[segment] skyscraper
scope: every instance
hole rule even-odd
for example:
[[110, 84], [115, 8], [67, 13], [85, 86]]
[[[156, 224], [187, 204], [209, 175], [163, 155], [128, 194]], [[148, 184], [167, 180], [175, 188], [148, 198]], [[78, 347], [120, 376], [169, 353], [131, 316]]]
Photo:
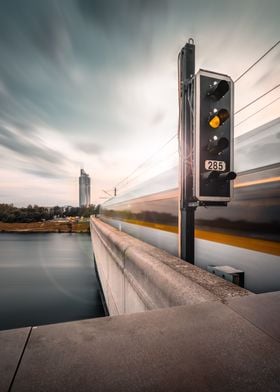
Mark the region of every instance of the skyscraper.
[[83, 170], [85, 169], [81, 169], [80, 173], [79, 182], [79, 205], [80, 207], [84, 206], [88, 207], [90, 204], [90, 183], [91, 181], [89, 175]]

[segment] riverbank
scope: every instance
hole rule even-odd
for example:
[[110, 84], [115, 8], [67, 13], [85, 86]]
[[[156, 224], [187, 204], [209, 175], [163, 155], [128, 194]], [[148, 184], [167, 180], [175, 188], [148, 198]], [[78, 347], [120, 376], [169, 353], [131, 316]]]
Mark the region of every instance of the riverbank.
[[89, 226], [89, 222], [85, 221], [85, 222], [56, 221], [52, 220], [52, 221], [37, 222], [27, 223], [8, 223], [0, 222], [0, 232], [31, 232], [29, 233], [37, 232], [41, 232], [52, 233], [50, 232], [59, 233], [85, 233], [90, 231]]

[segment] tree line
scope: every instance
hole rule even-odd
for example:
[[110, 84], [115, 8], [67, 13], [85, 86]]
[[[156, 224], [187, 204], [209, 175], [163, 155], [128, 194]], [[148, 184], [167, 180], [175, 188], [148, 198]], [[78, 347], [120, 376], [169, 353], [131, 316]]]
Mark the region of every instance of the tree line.
[[13, 204], [0, 204], [0, 221], [8, 223], [20, 222], [23, 223], [37, 222], [47, 220], [51, 220], [56, 218], [77, 217], [88, 217], [95, 214], [97, 212], [98, 206], [92, 205], [88, 207], [74, 207], [70, 206], [64, 207], [57, 206], [51, 207], [44, 207], [36, 205], [33, 206], [31, 205], [24, 207], [19, 208], [14, 206]]

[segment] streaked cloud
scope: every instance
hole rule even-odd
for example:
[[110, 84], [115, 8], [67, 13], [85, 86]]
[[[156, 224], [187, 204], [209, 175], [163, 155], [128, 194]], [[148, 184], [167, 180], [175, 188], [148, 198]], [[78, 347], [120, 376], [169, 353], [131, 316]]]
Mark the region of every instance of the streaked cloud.
[[[128, 168], [133, 169], [176, 132], [178, 116], [177, 97], [177, 54], [189, 37], [194, 37], [196, 45], [196, 66], [230, 74], [234, 79], [267, 50], [280, 36], [279, 20], [280, 4], [278, 0], [258, 0], [226, 2], [221, 0], [199, 0], [195, 2], [180, 0], [50, 0], [46, 1], [30, 0], [15, 0], [1, 2], [0, 25], [0, 47], [1, 51], [0, 74], [0, 118], [1, 166], [10, 168], [8, 172], [0, 168], [2, 178], [18, 179], [26, 184], [42, 183], [60, 197], [55, 204], [77, 204], [76, 192], [72, 191], [82, 163], [87, 172], [94, 173], [94, 201], [98, 200], [99, 190], [114, 186], [116, 179], [126, 177]], [[262, 62], [236, 86], [236, 109], [241, 107], [275, 83], [280, 74], [278, 57], [280, 52], [276, 51]], [[280, 114], [276, 102], [274, 106], [240, 125], [236, 131], [241, 134], [248, 131], [263, 121], [268, 121]], [[40, 188], [33, 194], [25, 194], [24, 201], [33, 198], [30, 203], [39, 203]], [[4, 182], [8, 192], [0, 190], [0, 194], [13, 194], [19, 199], [12, 184]], [[260, 108], [256, 106], [238, 116], [237, 121], [241, 121]], [[63, 190], [58, 194], [58, 182], [63, 176], [66, 180]]]
[[9, 150], [25, 157], [32, 158], [39, 161], [41, 160], [45, 161], [49, 163], [63, 163], [63, 157], [56, 151], [51, 149], [46, 146], [41, 142], [37, 139], [36, 144], [33, 140], [33, 137], [31, 138], [21, 135], [2, 126], [0, 129], [0, 141], [1, 145]]
[[99, 145], [93, 142], [80, 141], [82, 142], [76, 142], [76, 147], [80, 150], [88, 154], [97, 155], [99, 155], [103, 150], [103, 148]]

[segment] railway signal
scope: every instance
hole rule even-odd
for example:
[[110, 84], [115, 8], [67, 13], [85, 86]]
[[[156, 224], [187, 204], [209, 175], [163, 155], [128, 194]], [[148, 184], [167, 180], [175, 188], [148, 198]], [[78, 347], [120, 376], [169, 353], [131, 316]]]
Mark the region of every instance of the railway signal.
[[233, 170], [233, 83], [230, 77], [225, 75], [202, 70], [197, 73], [195, 80], [195, 119], [194, 142], [194, 163], [195, 167], [194, 174], [194, 196], [202, 204], [225, 204], [230, 201], [232, 189], [232, 181], [236, 176]]

